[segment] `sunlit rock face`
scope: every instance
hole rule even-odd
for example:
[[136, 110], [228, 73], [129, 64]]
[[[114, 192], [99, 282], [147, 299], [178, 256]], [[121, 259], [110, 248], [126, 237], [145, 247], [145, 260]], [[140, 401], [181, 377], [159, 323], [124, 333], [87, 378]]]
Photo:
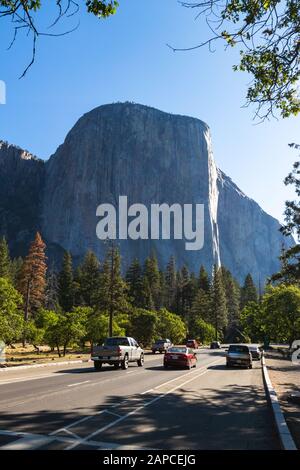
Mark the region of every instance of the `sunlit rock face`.
[[[162, 268], [173, 254], [179, 267], [185, 264], [196, 273], [202, 263], [211, 272], [213, 264], [225, 264], [240, 281], [250, 271], [257, 281], [262, 280], [279, 268], [278, 258], [283, 239], [279, 231], [279, 223], [239, 190], [233, 182], [217, 168], [214, 161], [209, 127], [203, 122], [194, 118], [170, 114], [148, 107], [131, 103], [118, 103], [99, 107], [82, 116], [68, 134], [64, 142], [45, 164], [31, 157], [27, 160], [20, 156], [11, 158], [13, 163], [15, 158], [25, 162], [26, 169], [22, 168], [23, 178], [34, 201], [33, 207], [35, 226], [39, 227], [50, 248], [50, 258], [63, 249], [71, 251], [76, 261], [90, 248], [102, 259], [105, 251], [105, 243], [96, 237], [96, 226], [99, 219], [96, 215], [96, 209], [100, 204], [109, 203], [118, 208], [119, 196], [128, 196], [128, 206], [137, 203], [143, 204], [150, 210], [151, 204], [204, 204], [204, 246], [200, 251], [186, 251], [185, 240], [150, 240], [115, 240], [122, 253], [124, 268], [136, 256], [141, 262], [152, 253], [156, 253]], [[6, 150], [0, 147], [0, 161], [7, 159]], [[16, 224], [13, 238], [17, 239], [21, 229]], [[6, 170], [9, 179], [14, 164], [9, 164]], [[7, 231], [1, 220], [0, 230], [2, 234]], [[30, 212], [27, 206], [24, 220]]]

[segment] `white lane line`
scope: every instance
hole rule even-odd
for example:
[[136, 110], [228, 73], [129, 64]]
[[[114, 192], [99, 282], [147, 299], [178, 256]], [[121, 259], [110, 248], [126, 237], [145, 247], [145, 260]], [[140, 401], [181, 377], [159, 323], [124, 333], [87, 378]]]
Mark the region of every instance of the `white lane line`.
[[87, 380], [82, 382], [66, 385], [69, 387], [72, 387], [84, 384], [91, 382], [90, 380]]
[[63, 375], [67, 375], [67, 373], [58, 373], [54, 374], [50, 374], [38, 376], [26, 377], [18, 377], [8, 380], [4, 381], [0, 380], [0, 386], [3, 385], [11, 384], [29, 381], [47, 378], [54, 377], [62, 376]]
[[[113, 422], [107, 425], [92, 433], [83, 439], [82, 442], [87, 442], [88, 440], [118, 424], [126, 419], [131, 416], [135, 414], [154, 403], [187, 384], [193, 381], [203, 375], [209, 372], [208, 367], [209, 366], [214, 363], [219, 362], [224, 359], [223, 357], [207, 365], [206, 369], [196, 375], [182, 383], [179, 384], [174, 387], [166, 392], [161, 394], [130, 412], [122, 416]], [[74, 448], [78, 444], [72, 444], [65, 449], [70, 450]], [[187, 375], [189, 374], [184, 374]]]
[[120, 417], [120, 415], [118, 414], [105, 409], [92, 415], [86, 416], [76, 421], [69, 424], [69, 425], [54, 431], [49, 434], [49, 436], [51, 436], [55, 435], [60, 432], [64, 431], [64, 432], [72, 427], [76, 426], [81, 423], [93, 418], [93, 417], [98, 416], [105, 413], [110, 414], [117, 417]]
[[154, 390], [152, 389], [148, 389], [150, 390], [147, 390], [141, 393], [141, 395], [144, 395]]
[[52, 441], [53, 441], [53, 438], [51, 438], [43, 436], [31, 436], [29, 437], [27, 436], [25, 437], [17, 440], [7, 444], [1, 447], [1, 451], [4, 450], [31, 450], [39, 448]]
[[65, 429], [61, 430], [65, 432], [65, 433], [70, 435], [77, 440], [80, 440], [81, 439], [80, 436], [79, 436], [73, 432], [68, 429], [63, 428]]

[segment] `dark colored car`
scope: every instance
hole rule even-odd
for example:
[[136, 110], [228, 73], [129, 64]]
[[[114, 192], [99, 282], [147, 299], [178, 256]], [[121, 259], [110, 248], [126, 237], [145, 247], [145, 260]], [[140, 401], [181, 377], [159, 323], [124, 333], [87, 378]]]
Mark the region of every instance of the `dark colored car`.
[[262, 355], [262, 353], [258, 346], [252, 345], [250, 345], [249, 348], [253, 360], [260, 360]]
[[197, 361], [197, 357], [193, 350], [185, 346], [174, 346], [169, 348], [167, 352], [165, 353], [164, 358], [164, 367], [167, 368], [171, 366], [176, 367], [186, 367], [189, 369], [196, 367]]
[[221, 345], [219, 341], [213, 341], [215, 342], [211, 342], [210, 347], [210, 349], [220, 349], [221, 347]]
[[198, 349], [199, 345], [197, 341], [194, 339], [189, 339], [188, 341], [187, 339], [186, 345], [188, 348], [197, 349]]
[[226, 355], [226, 366], [228, 367], [237, 365], [238, 366], [243, 366], [252, 369], [252, 356], [249, 347], [246, 345], [233, 344], [235, 345], [230, 345], [228, 351]]

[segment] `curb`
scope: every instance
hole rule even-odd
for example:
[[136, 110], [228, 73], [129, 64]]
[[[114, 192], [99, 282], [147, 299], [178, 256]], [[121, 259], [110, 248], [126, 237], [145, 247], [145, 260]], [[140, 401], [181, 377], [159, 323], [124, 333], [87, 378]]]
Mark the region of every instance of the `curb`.
[[262, 356], [262, 367], [263, 379], [267, 395], [268, 400], [271, 405], [276, 428], [280, 441], [281, 445], [284, 450], [297, 450], [295, 443], [287, 425], [285, 418], [280, 406], [277, 395], [270, 379], [265, 360], [264, 356]]
[[28, 365], [12, 366], [10, 367], [0, 368], [0, 373], [2, 372], [15, 371], [33, 368], [38, 368], [55, 366], [73, 364], [84, 363], [93, 362], [89, 359], [87, 360], [80, 360], [66, 361], [47, 363]]

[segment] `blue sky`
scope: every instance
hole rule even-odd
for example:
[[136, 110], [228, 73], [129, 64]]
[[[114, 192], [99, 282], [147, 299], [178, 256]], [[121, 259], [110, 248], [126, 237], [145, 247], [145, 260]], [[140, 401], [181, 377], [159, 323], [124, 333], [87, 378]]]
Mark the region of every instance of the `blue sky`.
[[[41, 37], [38, 43], [36, 61], [24, 79], [17, 79], [30, 60], [31, 48], [31, 39], [21, 35], [11, 50], [6, 50], [12, 34], [10, 23], [1, 20], [0, 41], [0, 79], [5, 81], [7, 86], [7, 104], [0, 107], [0, 138], [23, 147], [42, 158], [48, 158], [64, 140], [66, 134], [82, 114], [101, 104], [127, 100], [153, 106], [168, 112], [190, 115], [204, 120], [211, 128], [215, 158], [218, 165], [246, 194], [254, 199], [269, 213], [281, 220], [285, 200], [293, 195], [292, 189], [284, 188], [283, 181], [298, 153], [288, 147], [288, 142], [299, 142], [298, 134], [299, 118], [267, 122], [257, 125], [253, 123], [254, 108], [242, 108], [247, 87], [250, 77], [232, 71], [232, 65], [238, 62], [238, 50], [225, 50], [221, 42], [216, 47], [216, 52], [212, 53], [205, 49], [181, 53], [173, 53], [165, 43], [180, 47], [194, 46], [207, 36], [207, 29], [200, 20], [194, 21], [195, 13], [180, 6], [176, 0], [120, 0], [120, 8], [116, 16], [103, 22], [81, 11], [79, 28], [70, 35], [56, 38]], [[39, 19], [45, 30], [52, 12], [47, 6]], [[63, 31], [73, 27], [77, 20], [73, 17], [64, 22], [56, 31]]]

